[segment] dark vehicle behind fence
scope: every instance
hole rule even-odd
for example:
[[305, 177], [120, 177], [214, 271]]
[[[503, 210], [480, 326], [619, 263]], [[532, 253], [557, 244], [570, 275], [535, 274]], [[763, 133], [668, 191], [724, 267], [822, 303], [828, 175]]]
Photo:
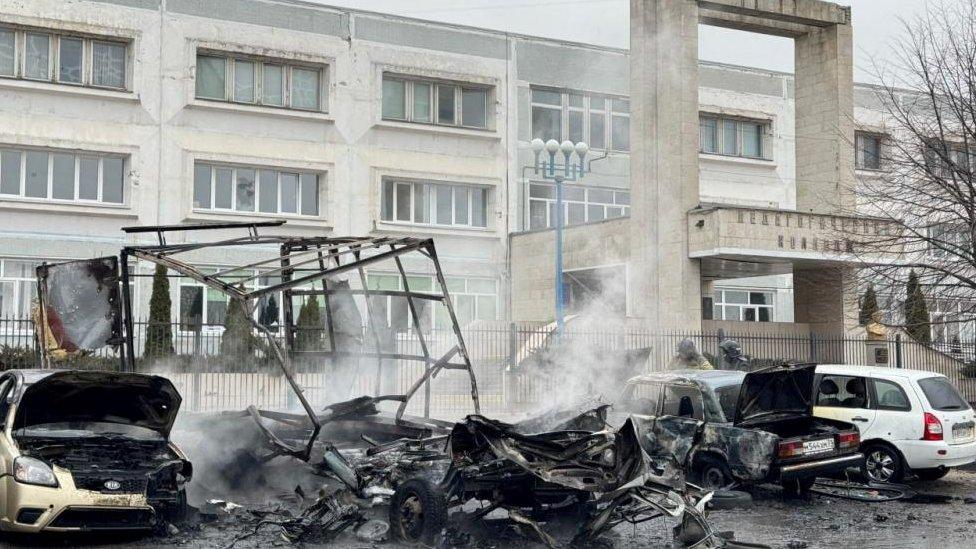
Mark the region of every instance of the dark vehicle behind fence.
[[616, 406], [617, 411], [644, 416], [645, 447], [651, 454], [670, 453], [677, 457], [691, 480], [708, 489], [736, 483], [778, 482], [791, 495], [806, 493], [818, 476], [828, 476], [859, 465], [864, 457], [858, 452], [859, 434], [855, 425], [846, 422], [814, 417], [812, 400], [815, 365], [773, 366], [750, 373], [721, 370], [679, 370], [643, 375], [629, 380]]

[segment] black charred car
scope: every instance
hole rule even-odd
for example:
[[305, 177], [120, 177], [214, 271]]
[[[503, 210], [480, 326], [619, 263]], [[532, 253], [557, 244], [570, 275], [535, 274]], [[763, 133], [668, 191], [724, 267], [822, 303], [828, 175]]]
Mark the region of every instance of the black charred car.
[[678, 370], [642, 375], [628, 381], [614, 411], [635, 415], [646, 435], [642, 442], [648, 452], [674, 455], [683, 466], [690, 479], [704, 488], [713, 489], [736, 483], [780, 482], [789, 495], [799, 495], [807, 492], [818, 476], [830, 476], [859, 465], [864, 458], [858, 451], [860, 439], [857, 427], [850, 423], [813, 416], [813, 392], [815, 364], [770, 366], [750, 373], [727, 370]]
[[186, 509], [185, 483], [189, 481], [193, 469], [183, 453], [168, 440], [182, 400], [173, 384], [163, 377], [129, 373], [65, 370], [10, 370], [0, 374], [0, 417], [3, 421], [3, 431], [0, 435], [0, 494], [0, 530], [23, 532], [148, 529], [182, 517]]

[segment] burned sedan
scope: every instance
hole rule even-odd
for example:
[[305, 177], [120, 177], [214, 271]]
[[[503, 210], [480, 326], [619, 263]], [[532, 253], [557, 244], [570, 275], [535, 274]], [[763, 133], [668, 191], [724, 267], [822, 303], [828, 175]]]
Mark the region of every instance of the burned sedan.
[[646, 416], [644, 430], [649, 434], [642, 441], [649, 452], [676, 455], [693, 481], [707, 488], [718, 488], [734, 483], [777, 482], [791, 495], [805, 494], [818, 476], [828, 476], [859, 465], [863, 457], [858, 451], [860, 433], [852, 423], [813, 417], [812, 401], [815, 364], [775, 366], [753, 372], [684, 370], [662, 372], [635, 377], [628, 382], [618, 403], [620, 411]]
[[0, 443], [0, 530], [26, 532], [53, 531], [148, 529], [182, 517], [186, 507], [184, 486], [191, 476], [191, 465], [168, 438], [182, 399], [170, 381], [161, 377], [130, 373], [66, 370], [10, 370], [0, 375], [0, 416], [4, 420]]

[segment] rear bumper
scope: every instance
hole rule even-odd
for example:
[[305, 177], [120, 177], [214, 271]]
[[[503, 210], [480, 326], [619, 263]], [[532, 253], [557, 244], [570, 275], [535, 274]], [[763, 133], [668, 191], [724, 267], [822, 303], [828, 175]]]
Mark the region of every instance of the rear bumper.
[[949, 468], [963, 466], [976, 461], [976, 441], [962, 444], [948, 444], [942, 441], [907, 440], [909, 441], [898, 441], [896, 445], [904, 457], [909, 468], [916, 469], [924, 469], [945, 467]]
[[804, 478], [828, 476], [842, 472], [847, 468], [860, 466], [864, 458], [863, 454], [858, 453], [840, 456], [830, 457], [812, 461], [781, 465], [775, 469], [773, 480], [782, 481]]

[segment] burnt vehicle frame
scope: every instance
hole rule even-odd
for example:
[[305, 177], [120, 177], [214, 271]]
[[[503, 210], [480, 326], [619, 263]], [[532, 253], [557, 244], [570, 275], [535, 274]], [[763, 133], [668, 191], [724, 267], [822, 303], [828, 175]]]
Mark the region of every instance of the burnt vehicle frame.
[[[817, 476], [834, 475], [859, 464], [863, 457], [858, 451], [859, 435], [854, 424], [814, 417], [812, 411], [815, 364], [784, 364], [750, 372], [711, 370], [684, 370], [659, 372], [635, 377], [629, 380], [619, 400], [621, 407], [644, 417], [645, 429], [649, 436], [644, 439], [645, 447], [651, 454], [668, 453], [677, 457], [691, 477], [702, 486], [713, 489], [736, 483], [777, 482], [793, 495], [807, 493]], [[656, 387], [656, 395], [641, 391], [642, 387]], [[669, 402], [678, 406], [676, 411], [665, 410]], [[735, 395], [734, 402], [721, 398]], [[649, 415], [646, 405], [656, 408]], [[719, 395], [721, 389], [732, 390]]]
[[[424, 387], [424, 418], [430, 417], [431, 380], [443, 370], [458, 370], [467, 372], [474, 413], [481, 413], [477, 382], [432, 238], [398, 237], [306, 237], [260, 234], [258, 229], [285, 225], [285, 221], [241, 222], [123, 227], [128, 234], [156, 234], [157, 244], [125, 246], [119, 254], [123, 340], [120, 365], [122, 371], [133, 371], [135, 362], [132, 299], [128, 282], [134, 277], [153, 275], [132, 273], [131, 260], [135, 259], [163, 266], [241, 303], [253, 328], [264, 336], [272, 355], [302, 407], [305, 416], [262, 411], [250, 406], [248, 411], [273, 447], [272, 457], [286, 455], [309, 461], [324, 423], [332, 420], [335, 414], [316, 412], [295, 377], [292, 359], [299, 355], [336, 360], [344, 358], [376, 358], [377, 392], [385, 360], [414, 361], [425, 365], [423, 374], [402, 394], [375, 395], [371, 403], [387, 401], [398, 402], [393, 423], [409, 430], [418, 426], [404, 415], [408, 402]], [[442, 355], [435, 356], [422, 328], [414, 330], [422, 354], [383, 352], [370, 297], [378, 296], [405, 298], [413, 326], [421, 326], [418, 300], [435, 301], [444, 304], [455, 338], [455, 345]], [[368, 331], [375, 349], [343, 350], [333, 322], [334, 299], [342, 296], [362, 296], [365, 304]], [[297, 329], [292, 298], [298, 296], [323, 296], [329, 350], [297, 351], [295, 345]], [[264, 259], [207, 273], [198, 264], [184, 259], [189, 252], [262, 245], [277, 247], [277, 252]], [[261, 297], [278, 294], [282, 295], [283, 324], [285, 328], [285, 346], [281, 345], [270, 329], [255, 319], [254, 310]], [[431, 262], [436, 282], [432, 291], [412, 291], [401, 257], [410, 253], [419, 253]], [[366, 267], [392, 260], [404, 290], [371, 290], [366, 279]], [[245, 229], [246, 235], [205, 242], [167, 243], [168, 233]], [[291, 427], [311, 427], [304, 443], [299, 444], [279, 436], [262, 422], [262, 417]], [[361, 288], [329, 284], [332, 278], [349, 273], [358, 275]], [[278, 283], [252, 289], [244, 287], [245, 282], [268, 276], [280, 277]], [[376, 420], [375, 414], [366, 414], [366, 421]]]

